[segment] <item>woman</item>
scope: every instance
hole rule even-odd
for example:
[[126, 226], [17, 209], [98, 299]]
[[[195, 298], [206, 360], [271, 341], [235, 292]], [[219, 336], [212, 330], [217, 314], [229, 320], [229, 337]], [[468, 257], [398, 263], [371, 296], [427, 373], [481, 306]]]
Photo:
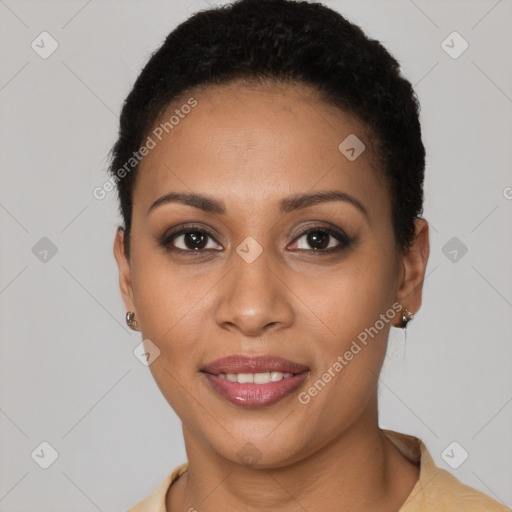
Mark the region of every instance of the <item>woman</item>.
[[130, 511], [378, 511], [476, 510], [502, 511], [506, 508], [435, 465], [425, 445], [417, 437], [379, 428], [377, 390], [391, 326], [404, 328], [421, 306], [423, 281], [429, 254], [428, 224], [422, 216], [425, 154], [418, 117], [419, 105], [410, 83], [401, 76], [397, 61], [378, 42], [367, 38], [360, 28], [320, 4], [279, 0], [245, 0], [199, 13], [177, 27], [144, 67], [122, 109], [119, 138], [113, 149], [111, 172], [118, 189], [123, 222], [115, 237], [114, 249], [128, 326], [142, 333], [148, 364], [157, 385], [182, 422], [188, 462], [174, 469], [154, 492]]

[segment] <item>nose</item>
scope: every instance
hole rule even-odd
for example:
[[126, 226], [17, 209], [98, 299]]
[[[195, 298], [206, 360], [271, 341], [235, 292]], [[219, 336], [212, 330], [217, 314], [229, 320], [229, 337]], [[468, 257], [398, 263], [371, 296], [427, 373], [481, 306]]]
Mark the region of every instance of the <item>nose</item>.
[[216, 322], [221, 328], [233, 331], [238, 331], [244, 335], [254, 337], [263, 335], [271, 330], [288, 327], [293, 324], [294, 316], [291, 300], [293, 295], [278, 269], [274, 269], [265, 250], [255, 260], [249, 263], [237, 254], [233, 255], [233, 268], [219, 284], [218, 294], [218, 301], [215, 312]]

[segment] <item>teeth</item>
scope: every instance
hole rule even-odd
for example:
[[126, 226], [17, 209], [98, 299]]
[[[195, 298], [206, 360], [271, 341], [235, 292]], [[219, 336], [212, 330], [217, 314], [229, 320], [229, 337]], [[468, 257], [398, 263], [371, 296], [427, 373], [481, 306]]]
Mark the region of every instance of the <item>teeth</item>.
[[274, 372], [252, 373], [241, 373], [237, 374], [227, 373], [229, 374], [220, 373], [218, 376], [226, 379], [232, 382], [245, 383], [265, 384], [267, 383], [280, 381], [284, 378], [289, 378], [293, 376], [293, 373], [289, 372], [284, 372], [272, 371]]

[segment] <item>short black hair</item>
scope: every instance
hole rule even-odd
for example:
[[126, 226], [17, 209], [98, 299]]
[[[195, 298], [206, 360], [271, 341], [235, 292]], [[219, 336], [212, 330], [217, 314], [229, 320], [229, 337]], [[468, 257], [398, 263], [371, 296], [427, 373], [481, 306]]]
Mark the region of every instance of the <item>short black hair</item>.
[[133, 192], [138, 164], [120, 179], [119, 171], [139, 148], [159, 118], [172, 103], [199, 86], [230, 83], [242, 80], [309, 84], [331, 105], [362, 121], [374, 138], [371, 145], [378, 148], [378, 156], [391, 198], [392, 224], [397, 248], [406, 250], [414, 238], [414, 220], [423, 213], [423, 187], [425, 163], [425, 150], [422, 142], [419, 115], [420, 106], [412, 85], [401, 73], [398, 61], [376, 40], [367, 37], [360, 27], [350, 22], [338, 12], [316, 2], [285, 0], [239, 0], [229, 4], [197, 12], [170, 32], [162, 45], [151, 55], [135, 82], [122, 107], [118, 139], [112, 148], [109, 171], [116, 180], [120, 210], [124, 223], [125, 252], [129, 258]]

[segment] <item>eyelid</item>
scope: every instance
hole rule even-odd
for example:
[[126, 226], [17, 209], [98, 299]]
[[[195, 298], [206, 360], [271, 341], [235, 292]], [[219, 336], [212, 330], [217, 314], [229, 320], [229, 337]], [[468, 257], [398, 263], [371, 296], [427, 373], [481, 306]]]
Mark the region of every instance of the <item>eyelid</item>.
[[205, 226], [195, 222], [186, 222], [176, 227], [164, 232], [164, 234], [159, 238], [164, 239], [169, 239], [170, 237], [180, 235], [186, 233], [186, 232], [195, 230], [204, 233], [211, 238], [218, 244], [225, 246], [227, 242], [226, 243], [225, 239], [212, 228]]
[[326, 231], [335, 234], [339, 236], [344, 237], [348, 240], [351, 240], [351, 237], [342, 229], [332, 223], [325, 221], [312, 221], [306, 225], [301, 227], [298, 232], [293, 239], [292, 242], [301, 236], [315, 230], [322, 231]]
[[338, 230], [339, 228], [328, 222], [324, 221], [310, 221], [308, 224], [304, 225], [299, 228], [299, 233], [295, 236], [299, 236], [304, 233], [311, 229], [327, 229]]

